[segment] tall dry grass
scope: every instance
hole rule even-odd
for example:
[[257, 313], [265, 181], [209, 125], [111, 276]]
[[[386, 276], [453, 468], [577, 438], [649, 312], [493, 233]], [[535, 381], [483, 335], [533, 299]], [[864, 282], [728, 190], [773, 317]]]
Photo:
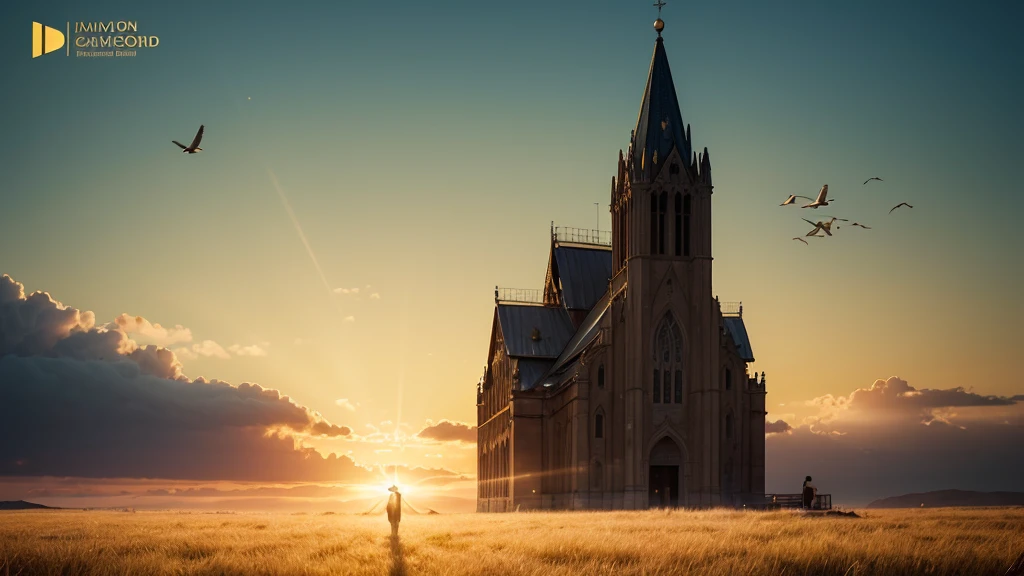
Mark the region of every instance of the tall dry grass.
[[789, 512], [683, 511], [537, 513], [405, 516], [399, 541], [391, 541], [384, 516], [220, 514], [157, 512], [37, 511], [0, 513], [0, 575], [217, 574], [684, 574], [742, 575], [746, 574], [883, 575], [928, 574], [932, 575], [1003, 574], [1024, 547], [1024, 509], [925, 509], [868, 511], [865, 518], [805, 517]]

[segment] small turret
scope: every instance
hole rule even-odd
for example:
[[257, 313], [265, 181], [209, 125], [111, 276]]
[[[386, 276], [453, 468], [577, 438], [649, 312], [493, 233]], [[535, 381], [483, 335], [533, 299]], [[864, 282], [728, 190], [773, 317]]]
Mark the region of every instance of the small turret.
[[712, 184], [711, 169], [710, 158], [708, 149], [705, 147], [703, 152], [702, 159], [702, 165], [700, 170], [702, 179], [706, 184], [710, 185]]

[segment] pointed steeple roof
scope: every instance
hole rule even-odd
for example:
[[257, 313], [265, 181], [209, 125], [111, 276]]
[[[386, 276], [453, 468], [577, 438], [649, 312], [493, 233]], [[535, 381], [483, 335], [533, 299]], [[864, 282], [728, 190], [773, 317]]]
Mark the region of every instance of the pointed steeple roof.
[[633, 175], [634, 179], [650, 180], [656, 176], [665, 160], [674, 148], [678, 149], [684, 164], [690, 159], [692, 152], [687, 130], [684, 126], [660, 29], [657, 37], [646, 87], [636, 127], [634, 131], [632, 145]]

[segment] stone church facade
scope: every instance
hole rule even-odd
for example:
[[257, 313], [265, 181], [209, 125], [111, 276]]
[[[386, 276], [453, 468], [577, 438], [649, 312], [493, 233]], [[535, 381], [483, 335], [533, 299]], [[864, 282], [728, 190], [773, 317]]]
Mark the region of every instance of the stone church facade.
[[640, 113], [626, 154], [620, 153], [611, 188], [611, 235], [553, 227], [543, 291], [497, 290], [486, 369], [478, 385], [478, 512], [542, 509], [637, 509], [657, 507], [757, 506], [764, 502], [765, 381], [748, 375], [748, 364], [754, 360], [740, 305], [720, 303], [712, 291], [712, 173], [709, 153], [694, 151], [689, 126], [684, 125], [659, 29]]

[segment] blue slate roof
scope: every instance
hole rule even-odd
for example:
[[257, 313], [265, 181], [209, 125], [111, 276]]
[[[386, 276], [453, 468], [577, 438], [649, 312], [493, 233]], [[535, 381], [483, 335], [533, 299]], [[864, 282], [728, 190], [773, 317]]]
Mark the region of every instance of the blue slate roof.
[[587, 248], [563, 246], [557, 246], [554, 250], [555, 265], [565, 307], [574, 310], [590, 310], [607, 291], [612, 268], [612, 254], [609, 248]]
[[519, 373], [519, 378], [515, 388], [518, 390], [523, 391], [532, 389], [553, 365], [553, 361], [549, 359], [521, 358], [516, 361], [516, 368]]
[[[634, 179], [653, 180], [673, 149], [677, 148], [681, 157], [683, 166], [689, 169], [692, 151], [690, 139], [681, 114], [662, 38], [658, 36], [656, 43], [648, 79], [633, 139], [632, 147]], [[657, 151], [657, 163], [654, 155]]]
[[[573, 325], [567, 311], [561, 307], [526, 305], [497, 304], [498, 318], [505, 344], [507, 354], [511, 357], [556, 358], [573, 335]], [[533, 339], [535, 329], [537, 340]]]
[[610, 309], [611, 297], [611, 292], [609, 291], [604, 294], [584, 320], [578, 329], [558, 356], [550, 371], [546, 374], [541, 383], [549, 386], [564, 382], [563, 374], [567, 372], [569, 367], [577, 360], [579, 356], [598, 336], [601, 322], [606, 312]]
[[740, 358], [748, 362], [753, 362], [754, 358], [749, 338], [742, 317], [724, 317], [723, 319], [726, 329], [731, 336], [738, 350]]

